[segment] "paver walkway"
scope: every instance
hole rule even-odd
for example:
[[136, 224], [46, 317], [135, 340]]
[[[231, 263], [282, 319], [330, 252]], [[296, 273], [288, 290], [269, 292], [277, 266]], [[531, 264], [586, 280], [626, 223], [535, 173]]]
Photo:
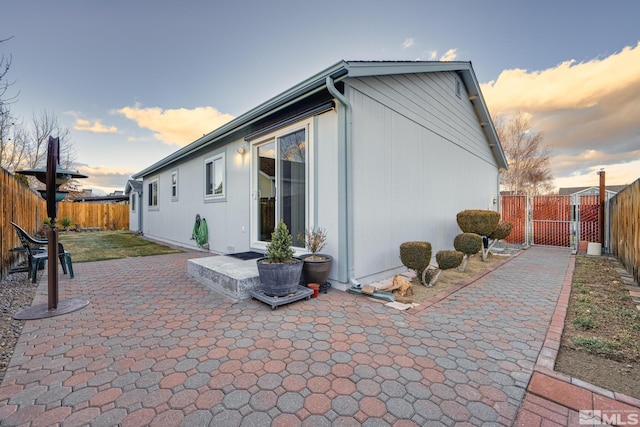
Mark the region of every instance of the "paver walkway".
[[[516, 419], [559, 296], [571, 256], [565, 249], [532, 248], [439, 303], [403, 312], [383, 306], [379, 301], [334, 290], [315, 299], [283, 306], [274, 311], [262, 303], [249, 300], [236, 303], [208, 289], [186, 275], [186, 261], [201, 254], [188, 253], [74, 265], [76, 279], [61, 278], [61, 299], [76, 297], [90, 299], [90, 306], [68, 315], [27, 322], [0, 390], [0, 418], [2, 426], [27, 425], [161, 426], [370, 425], [512, 425]], [[41, 279], [36, 303], [46, 303], [46, 276]]]

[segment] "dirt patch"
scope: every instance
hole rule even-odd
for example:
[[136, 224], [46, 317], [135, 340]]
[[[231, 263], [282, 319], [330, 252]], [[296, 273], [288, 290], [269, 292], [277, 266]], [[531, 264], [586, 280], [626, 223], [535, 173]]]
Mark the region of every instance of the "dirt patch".
[[412, 299], [414, 303], [420, 304], [446, 290], [453, 286], [464, 282], [478, 273], [494, 268], [499, 263], [508, 258], [507, 256], [494, 255], [490, 253], [486, 261], [483, 262], [479, 253], [471, 256], [464, 272], [459, 272], [457, 268], [442, 271], [435, 285], [431, 287], [424, 287], [415, 277], [412, 281], [413, 287], [413, 294]]
[[623, 284], [617, 271], [621, 267], [618, 261], [609, 257], [598, 257], [579, 255], [576, 260], [571, 293], [560, 349], [555, 368], [556, 371], [609, 390], [640, 398], [640, 313], [629, 293], [628, 287]]

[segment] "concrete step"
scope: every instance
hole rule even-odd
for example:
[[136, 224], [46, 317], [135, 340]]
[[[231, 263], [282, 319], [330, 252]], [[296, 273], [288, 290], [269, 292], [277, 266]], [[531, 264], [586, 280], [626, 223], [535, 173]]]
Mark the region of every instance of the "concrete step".
[[246, 299], [251, 297], [250, 293], [251, 289], [260, 289], [260, 282], [256, 262], [256, 260], [242, 260], [228, 256], [214, 256], [205, 258], [189, 259], [187, 265], [187, 274], [211, 289], [221, 293], [235, 300]]

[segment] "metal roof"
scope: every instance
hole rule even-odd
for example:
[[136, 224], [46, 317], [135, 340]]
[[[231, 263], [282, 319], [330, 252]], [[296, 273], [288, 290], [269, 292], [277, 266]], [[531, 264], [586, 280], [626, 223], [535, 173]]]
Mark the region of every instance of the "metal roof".
[[336, 82], [343, 80], [348, 77], [360, 77], [382, 75], [440, 72], [446, 72], [450, 71], [458, 73], [464, 84], [490, 147], [500, 169], [508, 169], [507, 162], [477, 80], [470, 61], [449, 61], [445, 62], [431, 61], [346, 61], [342, 60], [234, 119], [132, 176], [135, 179], [149, 175], [197, 151], [202, 147], [212, 144], [254, 122], [266, 116], [282, 109], [301, 99], [325, 89], [325, 81], [328, 76]]

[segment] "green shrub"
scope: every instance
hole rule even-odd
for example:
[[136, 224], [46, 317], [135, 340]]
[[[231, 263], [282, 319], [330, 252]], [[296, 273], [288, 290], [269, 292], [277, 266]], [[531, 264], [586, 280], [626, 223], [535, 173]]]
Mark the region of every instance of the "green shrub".
[[271, 242], [266, 246], [265, 258], [271, 263], [281, 263], [289, 261], [293, 258], [294, 251], [291, 247], [292, 243], [292, 237], [285, 223], [281, 219], [271, 237]]
[[489, 210], [465, 210], [458, 213], [456, 217], [459, 226], [463, 233], [474, 233], [483, 236], [489, 236], [497, 227], [501, 217], [500, 213]]
[[593, 353], [604, 354], [616, 354], [619, 352], [617, 350], [619, 346], [616, 342], [610, 340], [597, 338], [598, 337], [576, 337], [571, 339], [573, 343], [577, 346], [585, 349]]
[[405, 242], [400, 245], [400, 258], [403, 264], [408, 268], [414, 270], [419, 278], [421, 278], [424, 271], [428, 266], [431, 259], [432, 247], [429, 242], [414, 241], [410, 242]]
[[590, 330], [596, 328], [596, 324], [595, 323], [591, 318], [587, 317], [576, 317], [578, 318], [574, 319], [573, 324], [578, 328], [585, 331]]
[[462, 262], [465, 254], [459, 251], [451, 250], [441, 250], [436, 255], [436, 259], [438, 266], [441, 270], [445, 270], [459, 267]]
[[513, 226], [510, 222], [504, 221], [500, 221], [495, 229], [488, 237], [493, 240], [501, 240], [505, 239], [509, 235], [512, 230]]
[[60, 224], [63, 228], [67, 228], [71, 226], [73, 222], [72, 218], [68, 217], [62, 217], [60, 220]]
[[481, 236], [475, 233], [463, 233], [456, 236], [454, 240], [454, 248], [459, 251], [467, 255], [471, 255], [476, 253], [480, 251], [483, 244]]

